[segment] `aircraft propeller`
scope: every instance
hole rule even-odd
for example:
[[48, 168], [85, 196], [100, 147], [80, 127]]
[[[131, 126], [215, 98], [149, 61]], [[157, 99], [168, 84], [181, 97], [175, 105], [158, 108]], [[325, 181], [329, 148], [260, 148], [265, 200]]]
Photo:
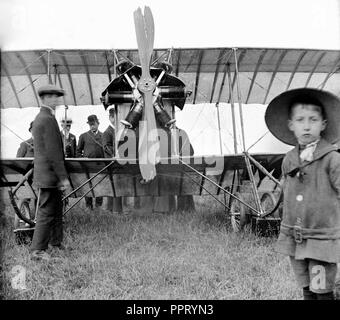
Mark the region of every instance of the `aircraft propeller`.
[[111, 104], [119, 105], [131, 102], [130, 110], [124, 119], [119, 120], [125, 126], [118, 132], [119, 141], [126, 141], [121, 137], [125, 137], [129, 135], [129, 129], [134, 130], [138, 128], [139, 135], [138, 144], [138, 155], [140, 171], [142, 176], [142, 184], [151, 181], [156, 175], [156, 165], [160, 160], [160, 143], [158, 138], [159, 134], [157, 126], [169, 130], [173, 136], [176, 130], [175, 121], [166, 111], [165, 106], [170, 107], [176, 106], [180, 109], [183, 109], [186, 97], [190, 95], [191, 91], [185, 90], [185, 84], [178, 78], [171, 74], [172, 70], [172, 66], [170, 62], [173, 50], [168, 49], [166, 61], [161, 61], [163, 55], [151, 63], [154, 47], [154, 21], [150, 8], [146, 6], [143, 15], [141, 7], [134, 11], [134, 20], [140, 65], [136, 65], [134, 62], [127, 58], [119, 59], [120, 54], [114, 50], [116, 65], [115, 66], [118, 76], [110, 82], [107, 88], [103, 91], [101, 101], [103, 102], [105, 109]]
[[138, 81], [137, 88], [141, 94], [144, 102], [144, 110], [139, 127], [139, 144], [138, 148], [139, 154], [139, 164], [142, 176], [146, 182], [152, 180], [156, 175], [156, 170], [155, 166], [158, 161], [159, 163], [159, 144], [155, 117], [153, 105], [153, 94], [157, 84], [150, 74], [150, 66], [154, 43], [154, 20], [150, 8], [146, 6], [144, 9], [144, 17], [140, 7], [134, 13], [134, 18], [138, 50], [142, 71], [142, 75]]

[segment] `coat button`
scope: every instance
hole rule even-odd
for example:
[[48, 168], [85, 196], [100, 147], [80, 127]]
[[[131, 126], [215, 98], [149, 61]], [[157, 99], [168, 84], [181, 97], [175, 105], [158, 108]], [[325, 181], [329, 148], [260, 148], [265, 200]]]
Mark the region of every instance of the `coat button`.
[[296, 200], [300, 202], [303, 201], [303, 195], [297, 195], [296, 198]]

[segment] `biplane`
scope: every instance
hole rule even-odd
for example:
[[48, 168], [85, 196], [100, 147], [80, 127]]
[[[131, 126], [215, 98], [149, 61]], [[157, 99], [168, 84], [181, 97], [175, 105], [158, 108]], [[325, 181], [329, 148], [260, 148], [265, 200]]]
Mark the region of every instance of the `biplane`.
[[[132, 197], [153, 196], [157, 197], [194, 195], [199, 196], [211, 196], [224, 207], [232, 223], [233, 230], [238, 231], [248, 225], [255, 227], [261, 224], [267, 226], [280, 223], [280, 184], [282, 153], [266, 153], [250, 154], [244, 140], [243, 108], [245, 104], [266, 104], [281, 92], [298, 87], [311, 87], [326, 90], [340, 97], [339, 81], [340, 75], [340, 52], [335, 50], [292, 49], [274, 48], [181, 48], [153, 49], [154, 27], [151, 11], [146, 7], [143, 15], [140, 9], [134, 12], [138, 49], [90, 50], [49, 50], [5, 51], [1, 53], [1, 108], [23, 108], [41, 105], [36, 91], [41, 84], [52, 83], [60, 85], [68, 94], [64, 97], [65, 113], [68, 106], [95, 105], [102, 104], [106, 110], [115, 105], [117, 135], [121, 142], [132, 133], [139, 132], [135, 157], [126, 156], [118, 150], [120, 143], [116, 141], [116, 157], [108, 159], [66, 158], [66, 165], [74, 191], [63, 199], [75, 197], [80, 199], [86, 195], [97, 196], [128, 196]], [[178, 130], [176, 126], [175, 109], [181, 110], [188, 104], [195, 104], [214, 103], [218, 109], [220, 104], [226, 103], [231, 110], [234, 142], [238, 133], [242, 138], [242, 151], [234, 143], [234, 154], [198, 156], [183, 153], [176, 147]], [[32, 184], [32, 158], [1, 158], [1, 187], [8, 187], [11, 203], [17, 216], [30, 226], [34, 227], [34, 213], [38, 213], [38, 208], [31, 209], [27, 204], [18, 205], [18, 199], [37, 198], [38, 194]], [[166, 131], [175, 146], [170, 153], [163, 156], [154, 152], [145, 137], [155, 129]], [[236, 132], [235, 108], [239, 111], [241, 132]], [[271, 188], [264, 191], [260, 186], [266, 179], [272, 182]], [[223, 202], [220, 195], [225, 195]], [[182, 146], [188, 141], [182, 141]]]

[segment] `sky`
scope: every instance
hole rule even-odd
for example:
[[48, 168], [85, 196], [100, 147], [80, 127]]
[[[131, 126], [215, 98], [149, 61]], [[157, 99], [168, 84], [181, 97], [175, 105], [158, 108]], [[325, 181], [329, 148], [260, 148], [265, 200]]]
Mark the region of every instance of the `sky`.
[[[252, 47], [330, 49], [340, 50], [340, 0], [212, 0], [206, 1], [168, 0], [151, 0], [147, 1], [133, 0], [106, 0], [86, 1], [64, 0], [0, 0], [0, 49], [5, 50], [61, 49], [137, 49], [134, 26], [133, 13], [138, 7], [150, 6], [155, 24], [155, 48], [226, 47]], [[188, 106], [182, 112], [178, 112], [176, 116], [179, 126], [187, 131], [192, 138], [194, 146], [204, 154], [219, 153], [219, 149], [216, 108], [211, 106]], [[6, 109], [1, 111], [1, 122], [12, 129], [21, 137], [25, 139], [29, 137], [28, 126], [34, 115], [38, 112], [38, 108], [30, 110], [10, 110]], [[247, 111], [245, 116], [246, 128], [246, 141], [249, 146], [268, 131], [263, 120], [264, 106], [258, 106]], [[1, 157], [14, 156], [21, 140], [2, 125], [1, 130]], [[265, 150], [285, 152], [288, 148], [269, 134], [252, 151], [264, 152], [262, 146]], [[86, 117], [95, 110], [88, 107], [82, 107], [81, 116], [77, 107], [74, 111], [80, 121], [72, 128], [77, 136], [87, 130]], [[228, 126], [222, 126], [223, 151], [228, 153], [233, 146]], [[102, 132], [107, 127], [108, 122], [102, 106], [97, 106], [96, 113], [100, 114]], [[221, 107], [221, 119], [230, 119], [225, 108]], [[256, 126], [252, 125], [254, 117], [257, 119]]]
[[212, 0], [206, 1], [166, 0], [106, 0], [86, 1], [64, 0], [0, 0], [0, 45], [3, 50], [36, 49], [65, 49], [69, 48], [106, 49], [124, 49], [136, 48], [136, 43], [132, 12], [139, 7], [150, 6], [155, 22], [155, 48], [182, 47], [278, 47], [307, 48], [340, 49], [340, 0]]

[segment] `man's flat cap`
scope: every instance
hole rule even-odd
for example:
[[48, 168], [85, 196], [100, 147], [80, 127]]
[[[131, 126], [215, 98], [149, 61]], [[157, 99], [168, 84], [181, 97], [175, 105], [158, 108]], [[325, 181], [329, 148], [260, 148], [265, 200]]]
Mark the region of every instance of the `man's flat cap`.
[[38, 88], [38, 94], [40, 97], [46, 94], [55, 94], [59, 96], [64, 96], [65, 93], [64, 90], [55, 85], [49, 84], [50, 85], [45, 85]]

